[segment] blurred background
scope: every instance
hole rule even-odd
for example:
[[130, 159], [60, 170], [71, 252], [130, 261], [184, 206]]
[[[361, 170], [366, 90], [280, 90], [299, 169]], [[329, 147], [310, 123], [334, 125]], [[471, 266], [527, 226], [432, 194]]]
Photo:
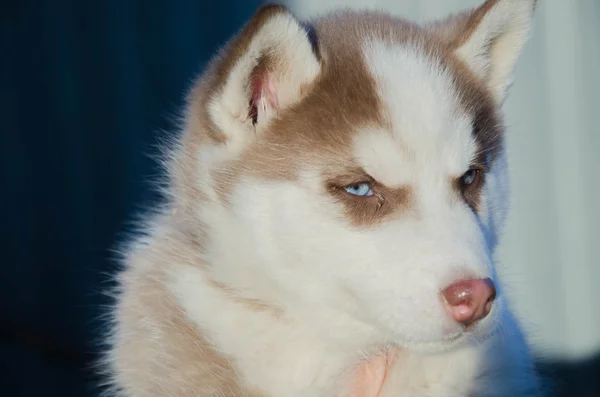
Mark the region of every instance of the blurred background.
[[[0, 396], [99, 396], [98, 379], [91, 366], [97, 355], [104, 325], [102, 317], [110, 300], [104, 294], [117, 267], [111, 249], [130, 228], [132, 217], [157, 200], [150, 181], [160, 170], [149, 156], [156, 153], [157, 138], [174, 132], [175, 120], [190, 82], [215, 52], [253, 13], [262, 1], [136, 0], [21, 0], [0, 2], [0, 325]], [[505, 106], [513, 193], [511, 216], [497, 258], [502, 278], [512, 294], [514, 308], [526, 328], [541, 370], [554, 384], [554, 396], [585, 397], [600, 396], [600, 158], [600, 0], [539, 0], [533, 35], [518, 66], [514, 87]], [[383, 9], [421, 22], [476, 5], [482, 0], [289, 0], [285, 3], [301, 17], [309, 17], [339, 6]]]

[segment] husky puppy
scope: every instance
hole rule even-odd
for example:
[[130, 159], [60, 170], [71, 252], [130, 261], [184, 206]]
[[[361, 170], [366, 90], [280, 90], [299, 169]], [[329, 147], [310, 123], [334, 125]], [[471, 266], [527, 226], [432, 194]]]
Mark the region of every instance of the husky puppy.
[[429, 397], [536, 396], [538, 387], [528, 348], [498, 283], [492, 257], [508, 208], [508, 187], [501, 105], [505, 101], [517, 59], [528, 36], [536, 0], [488, 0], [479, 7], [423, 26], [379, 12], [339, 11], [311, 21], [300, 21], [281, 5], [265, 5], [210, 63], [189, 93], [182, 130], [165, 158], [168, 173], [166, 205], [147, 218], [141, 234], [125, 249], [108, 359], [115, 394], [127, 397]]

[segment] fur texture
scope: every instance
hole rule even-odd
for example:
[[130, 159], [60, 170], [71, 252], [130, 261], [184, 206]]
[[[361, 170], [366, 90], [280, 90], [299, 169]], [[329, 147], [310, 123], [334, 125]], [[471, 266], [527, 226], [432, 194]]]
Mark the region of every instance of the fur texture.
[[[317, 397], [358, 396], [368, 378], [382, 383], [375, 394], [383, 397], [536, 396], [537, 385], [526, 344], [500, 290], [490, 315], [468, 330], [448, 316], [439, 292], [453, 282], [466, 278], [496, 278], [492, 257], [507, 212], [508, 192], [501, 110], [518, 56], [526, 39], [535, 5], [535, 0], [487, 0], [480, 8], [423, 27], [382, 13], [344, 11], [301, 23], [282, 6], [264, 6], [210, 64], [189, 95], [183, 131], [168, 157], [167, 205], [144, 224], [143, 232], [125, 251], [110, 351], [107, 356], [115, 393], [128, 397], [185, 396]], [[359, 377], [365, 361], [391, 357], [385, 375]], [[362, 197], [348, 193], [351, 186], [368, 186], [371, 194]], [[465, 185], [463, 175], [473, 169], [477, 173], [473, 183]]]

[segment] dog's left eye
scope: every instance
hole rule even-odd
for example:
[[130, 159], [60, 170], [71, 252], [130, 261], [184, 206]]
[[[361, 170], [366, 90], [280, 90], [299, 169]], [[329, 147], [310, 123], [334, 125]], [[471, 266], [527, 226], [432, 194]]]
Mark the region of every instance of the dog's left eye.
[[461, 177], [461, 181], [463, 185], [464, 186], [477, 185], [479, 181], [481, 174], [481, 170], [476, 168], [471, 168]]
[[352, 195], [362, 197], [372, 196], [373, 192], [370, 185], [367, 183], [360, 183], [348, 186], [344, 188], [346, 192], [347, 192]]

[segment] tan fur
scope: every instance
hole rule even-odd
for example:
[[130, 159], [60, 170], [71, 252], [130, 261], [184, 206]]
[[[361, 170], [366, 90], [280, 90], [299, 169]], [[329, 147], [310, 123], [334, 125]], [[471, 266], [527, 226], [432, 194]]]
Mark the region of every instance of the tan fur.
[[465, 26], [459, 27], [461, 28], [454, 32], [456, 33], [452, 39], [450, 44], [453, 48], [457, 48], [468, 40], [469, 37], [473, 34], [477, 27], [481, 22], [483, 18], [489, 10], [498, 3], [498, 0], [487, 0], [485, 3], [476, 9], [470, 14], [468, 18], [464, 18], [461, 22], [463, 22]]

